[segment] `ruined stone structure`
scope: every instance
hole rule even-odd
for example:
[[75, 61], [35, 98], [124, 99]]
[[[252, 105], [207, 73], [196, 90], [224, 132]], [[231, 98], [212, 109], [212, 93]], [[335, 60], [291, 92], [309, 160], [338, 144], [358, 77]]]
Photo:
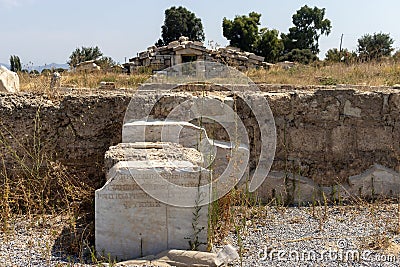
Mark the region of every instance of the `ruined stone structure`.
[[75, 71], [80, 72], [93, 72], [100, 71], [101, 69], [101, 67], [96, 64], [95, 61], [96, 60], [88, 60], [90, 61], [85, 61], [78, 64], [76, 66], [74, 69]]
[[[400, 166], [399, 160], [400, 150], [400, 94], [398, 90], [389, 88], [347, 86], [327, 87], [296, 87], [284, 85], [259, 85], [261, 95], [267, 99], [273, 113], [277, 130], [277, 147], [271, 173], [260, 192], [267, 197], [280, 195], [277, 186], [274, 191], [267, 183], [289, 187], [291, 180], [295, 188], [305, 187], [325, 190], [326, 194], [339, 191], [333, 187], [341, 184], [340, 188], [350, 187], [361, 196], [382, 193], [389, 196], [397, 194]], [[104, 155], [110, 146], [121, 143], [123, 118], [132, 95], [138, 106], [144, 105], [155, 93], [139, 95], [129, 94], [125, 91], [84, 93], [66, 94], [61, 98], [49, 99], [45, 96], [24, 93], [16, 94], [0, 93], [0, 116], [2, 120], [2, 132], [7, 143], [16, 148], [18, 153], [24, 153], [21, 145], [28, 147], [32, 145], [32, 139], [34, 135], [36, 113], [39, 111], [41, 126], [41, 143], [43, 150], [48, 156], [61, 161], [73, 173], [99, 188], [105, 183]], [[237, 112], [249, 133], [250, 145], [250, 174], [253, 169], [259, 153], [259, 128], [251, 113], [242, 100], [236, 99]], [[196, 86], [191, 86], [189, 91], [184, 89], [164, 94], [153, 110], [155, 118], [164, 118], [179, 103], [191, 98], [202, 97], [202, 93], [196, 91]], [[218, 85], [208, 89], [204, 94], [219, 101], [230, 101], [231, 95]], [[226, 133], [217, 125], [210, 123], [204, 125], [210, 138], [224, 139]], [[13, 158], [9, 151], [2, 145], [0, 151], [10, 171], [17, 171], [18, 164], [13, 164]], [[369, 181], [361, 186], [359, 181]], [[199, 86], [199, 90], [204, 90], [204, 86]], [[381, 185], [391, 185], [389, 189]]]
[[255, 68], [268, 66], [264, 61], [264, 57], [258, 56], [253, 53], [240, 51], [240, 49], [233, 47], [220, 48], [217, 50], [210, 50], [206, 48], [202, 42], [195, 41], [191, 41], [186, 37], [181, 37], [179, 40], [171, 42], [166, 46], [158, 47], [154, 46], [150, 47], [146, 51], [138, 53], [137, 57], [129, 59], [129, 63], [125, 63], [124, 67], [131, 73], [135, 72], [138, 68], [143, 67], [149, 68], [154, 71], [158, 71], [183, 63], [201, 60], [206, 61], [217, 61], [231, 66], [236, 67], [240, 70], [245, 70], [249, 68]]

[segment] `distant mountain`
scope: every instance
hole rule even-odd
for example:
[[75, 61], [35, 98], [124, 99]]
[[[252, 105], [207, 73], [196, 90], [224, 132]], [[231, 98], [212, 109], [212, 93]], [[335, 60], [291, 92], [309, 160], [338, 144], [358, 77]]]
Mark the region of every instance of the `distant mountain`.
[[11, 67], [9, 65], [4, 63], [0, 63], [0, 65], [4, 66], [8, 69]]
[[[40, 72], [42, 72], [43, 69], [57, 69], [61, 68], [65, 69], [69, 69], [69, 65], [68, 64], [64, 64], [50, 63], [52, 64], [48, 64], [40, 66], [28, 66], [30, 67], [23, 66], [23, 69], [28, 69], [28, 71], [36, 70]], [[9, 69], [10, 69], [10, 64], [0, 63], [0, 65], [2, 65]]]
[[56, 69], [60, 68], [65, 69], [69, 69], [69, 65], [68, 64], [64, 64], [50, 63], [52, 64], [47, 64], [40, 66], [33, 66], [26, 68], [30, 71], [33, 70], [37, 70], [38, 72], [42, 72], [43, 69]]

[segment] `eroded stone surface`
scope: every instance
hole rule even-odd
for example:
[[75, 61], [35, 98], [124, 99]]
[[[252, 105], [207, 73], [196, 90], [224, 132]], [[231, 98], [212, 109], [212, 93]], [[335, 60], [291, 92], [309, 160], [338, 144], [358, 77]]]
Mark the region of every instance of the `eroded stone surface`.
[[[190, 249], [197, 237], [196, 244], [200, 250], [205, 249], [207, 242], [208, 205], [202, 206], [205, 201], [199, 194], [188, 193], [174, 194], [174, 184], [167, 185], [159, 180], [160, 176], [172, 183], [182, 186], [195, 188], [200, 184], [208, 183], [208, 171], [199, 171], [199, 167], [188, 161], [178, 161], [154, 160], [150, 161], [120, 161], [110, 171], [107, 178], [107, 182], [101, 189], [96, 190], [95, 201], [95, 223], [96, 249], [98, 253], [121, 259], [131, 259], [147, 255], [153, 255], [168, 249]], [[198, 203], [199, 209], [196, 215], [196, 207], [176, 207], [165, 204], [150, 196], [149, 192], [160, 197], [189, 204]], [[142, 179], [139, 186], [137, 179]], [[191, 224], [195, 222], [195, 230]], [[145, 188], [146, 192], [141, 188]]]
[[397, 197], [400, 193], [400, 174], [390, 169], [378, 164], [375, 164], [369, 169], [362, 173], [358, 175], [352, 176], [349, 179], [349, 183], [351, 187], [351, 192], [353, 195], [365, 198], [372, 198], [381, 196], [386, 197]]
[[17, 92], [20, 90], [19, 79], [18, 74], [9, 70], [5, 67], [4, 66], [0, 66], [0, 92], [2, 91], [6, 92], [10, 92], [12, 93]]

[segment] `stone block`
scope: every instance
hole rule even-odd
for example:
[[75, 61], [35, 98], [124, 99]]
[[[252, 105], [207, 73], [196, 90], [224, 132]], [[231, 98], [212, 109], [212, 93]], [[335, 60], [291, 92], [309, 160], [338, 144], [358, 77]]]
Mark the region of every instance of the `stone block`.
[[19, 79], [18, 74], [9, 70], [5, 67], [4, 66], [0, 66], [0, 92], [10, 92], [12, 93], [17, 92], [20, 90]]
[[368, 128], [367, 127], [357, 128], [357, 141], [358, 149], [362, 151], [393, 150], [393, 135], [391, 127], [374, 127], [372, 126]]
[[287, 128], [289, 139], [290, 148], [289, 150], [297, 153], [304, 152], [313, 152], [324, 153], [326, 144], [326, 138], [325, 129], [320, 127], [312, 126], [308, 126], [306, 127], [292, 128]]
[[259, 198], [264, 202], [266, 202], [274, 198], [278, 201], [282, 203], [286, 203], [286, 201], [297, 204], [314, 202], [315, 201], [322, 201], [322, 191], [320, 187], [310, 179], [302, 176], [283, 172], [271, 171], [259, 189], [256, 191]]
[[400, 193], [400, 174], [390, 169], [378, 164], [374, 164], [371, 168], [362, 173], [361, 174], [349, 177], [349, 183], [351, 187], [350, 191], [353, 195], [358, 196], [364, 198], [374, 198], [378, 196], [387, 197], [397, 197]]
[[[95, 193], [95, 237], [96, 249], [99, 254], [109, 255], [113, 258], [124, 259], [131, 259], [148, 255], [154, 255], [168, 249], [191, 249], [194, 243], [201, 250], [206, 250], [208, 225], [208, 205], [203, 204], [208, 201], [206, 192], [200, 190], [198, 186], [207, 184], [210, 178], [209, 172], [188, 161], [175, 160], [171, 161], [162, 158], [163, 153], [159, 153], [159, 160], [152, 160], [120, 161], [108, 172], [106, 184]], [[186, 187], [180, 191], [177, 186]]]
[[339, 155], [343, 157], [344, 155], [349, 153], [355, 150], [356, 143], [355, 141], [356, 131], [350, 127], [346, 126], [339, 126], [334, 128], [333, 128], [331, 132], [331, 149], [335, 156]]

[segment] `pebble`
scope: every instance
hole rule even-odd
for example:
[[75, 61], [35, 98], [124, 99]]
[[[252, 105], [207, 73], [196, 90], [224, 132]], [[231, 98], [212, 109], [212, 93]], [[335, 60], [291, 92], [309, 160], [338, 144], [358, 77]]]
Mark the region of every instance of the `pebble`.
[[[400, 266], [400, 257], [399, 214], [398, 205], [381, 204], [377, 206], [369, 205], [362, 206], [328, 207], [318, 207], [314, 209], [310, 207], [257, 207], [241, 213], [241, 217], [237, 221], [238, 231], [231, 231], [220, 244], [216, 244], [216, 249], [228, 243], [233, 245], [237, 249], [242, 251], [241, 259], [234, 262], [231, 266], [366, 266]], [[76, 257], [66, 255], [57, 244], [56, 240], [66, 222], [61, 217], [38, 220], [32, 220], [28, 218], [20, 217], [12, 221], [12, 226], [6, 231], [0, 232], [0, 266], [12, 267], [39, 266], [75, 266], [79, 267], [100, 266], [90, 263], [90, 259], [80, 259]]]

